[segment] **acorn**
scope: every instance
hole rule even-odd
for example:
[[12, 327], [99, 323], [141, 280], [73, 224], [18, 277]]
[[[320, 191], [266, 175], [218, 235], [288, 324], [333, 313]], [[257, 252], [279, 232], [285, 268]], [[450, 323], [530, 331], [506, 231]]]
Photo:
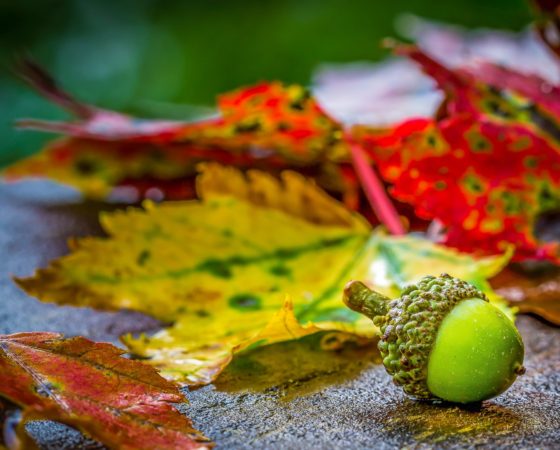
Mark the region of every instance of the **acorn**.
[[513, 322], [501, 311], [490, 303], [485, 294], [471, 284], [443, 273], [440, 277], [426, 276], [417, 283], [405, 287], [400, 298], [392, 300], [370, 289], [359, 281], [349, 281], [344, 292], [344, 301], [348, 307], [369, 317], [382, 330], [378, 346], [387, 372], [392, 376], [394, 383], [401, 386], [406, 393], [417, 399], [441, 400], [458, 403], [478, 402], [497, 396], [509, 388], [518, 375], [523, 374], [524, 345], [520, 335]]

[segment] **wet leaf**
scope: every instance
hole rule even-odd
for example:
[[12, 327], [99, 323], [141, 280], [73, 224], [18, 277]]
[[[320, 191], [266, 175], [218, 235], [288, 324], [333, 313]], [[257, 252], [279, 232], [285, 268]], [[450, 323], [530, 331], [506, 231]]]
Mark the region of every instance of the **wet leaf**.
[[[206, 317], [201, 317], [194, 314], [182, 314], [173, 326], [163, 330], [150, 337], [143, 335], [138, 338], [127, 335], [123, 336], [123, 341], [133, 353], [148, 359], [149, 363], [158, 368], [166, 378], [192, 386], [207, 384], [213, 381], [231, 361], [233, 354], [246, 349], [288, 340], [297, 339], [321, 331], [323, 327], [328, 328], [328, 324], [319, 323], [302, 326], [294, 314], [292, 301], [287, 300], [276, 313], [271, 310], [264, 312], [259, 309], [241, 314], [234, 308], [229, 308], [222, 305]], [[249, 300], [244, 300], [248, 306]], [[352, 329], [351, 324], [346, 327]]]
[[[515, 260], [531, 258], [558, 260], [558, 242], [540, 242], [534, 234], [534, 227], [537, 217], [546, 212], [560, 208], [560, 109], [560, 89], [534, 76], [528, 77], [488, 64], [473, 69], [452, 71], [441, 65], [416, 48], [402, 46], [397, 50], [417, 61], [448, 95], [435, 119], [412, 119], [384, 131], [358, 127], [353, 132], [366, 146], [384, 178], [393, 185], [391, 192], [395, 198], [414, 205], [415, 211], [422, 218], [439, 220], [446, 229], [444, 243], [463, 251], [484, 254], [500, 254], [511, 244], [516, 245]], [[549, 86], [544, 96], [543, 86]]]
[[533, 313], [543, 318], [556, 325], [560, 325], [560, 268], [556, 267], [550, 267], [538, 273], [532, 273], [514, 268], [507, 268], [490, 281], [497, 294], [501, 296], [508, 301], [511, 305], [517, 307], [521, 313]]
[[[381, 233], [374, 233], [360, 216], [350, 212], [311, 183], [295, 173], [286, 172], [280, 180], [262, 172], [251, 171], [246, 175], [231, 168], [208, 165], [197, 182], [201, 201], [156, 205], [147, 204], [145, 210], [134, 209], [102, 216], [102, 224], [110, 237], [81, 239], [74, 243], [72, 253], [53, 262], [30, 278], [16, 280], [28, 292], [43, 300], [111, 309], [131, 308], [175, 324], [151, 336], [125, 337], [124, 341], [133, 351], [161, 369], [164, 376], [191, 385], [204, 384], [213, 380], [230, 361], [233, 353], [260, 345], [298, 338], [322, 330], [372, 336], [376, 331], [371, 322], [345, 307], [340, 294], [349, 279], [370, 280], [373, 287], [391, 296], [397, 296], [402, 286], [427, 274], [446, 272], [473, 282], [488, 292], [487, 277], [495, 274], [507, 260], [508, 256], [478, 260], [415, 237], [390, 238]], [[324, 343], [326, 347], [335, 347], [346, 334]]]
[[184, 400], [177, 388], [157, 374], [153, 368], [137, 361], [133, 361], [122, 357], [123, 351], [109, 344], [95, 343], [81, 337], [65, 338], [55, 333], [21, 333], [0, 336], [0, 394], [23, 408], [23, 416], [20, 427], [23, 442], [30, 441], [24, 434], [24, 424], [30, 420], [56, 420], [76, 427], [86, 434], [111, 448], [120, 449], [180, 449], [208, 448], [212, 445], [202, 435], [192, 428], [192, 423], [171, 405]]
[[396, 297], [407, 284], [414, 283], [427, 275], [438, 276], [443, 273], [468, 281], [483, 291], [494, 304], [502, 307], [506, 310], [504, 300], [492, 290], [488, 280], [501, 272], [508, 263], [512, 254], [512, 247], [499, 257], [475, 258], [469, 254], [461, 253], [419, 237], [412, 236], [392, 237], [378, 233], [373, 235], [369, 243], [370, 249], [367, 259], [371, 261], [369, 282], [377, 290], [382, 289], [382, 293], [390, 297]]
[[[230, 361], [233, 353], [257, 346], [298, 338], [323, 330], [339, 331], [369, 338], [376, 331], [369, 322], [353, 315], [351, 311], [340, 309], [340, 293], [344, 283], [339, 283], [339, 288], [332, 300], [319, 303], [311, 308], [300, 308], [298, 314], [294, 315], [291, 302], [286, 302], [281, 310], [270, 319], [265, 318], [260, 312], [245, 313], [245, 317], [239, 317], [232, 310], [220, 309], [218, 318], [182, 315], [174, 325], [161, 331], [150, 337], [142, 336], [137, 339], [126, 335], [123, 340], [133, 353], [146, 357], [167, 377], [191, 385], [210, 383]], [[390, 237], [382, 233], [375, 233], [365, 246], [360, 265], [368, 265], [368, 270], [355, 270], [348, 274], [346, 281], [353, 278], [360, 278], [385, 295], [397, 298], [405, 285], [416, 281], [428, 274], [436, 275], [448, 273], [469, 281], [487, 293], [491, 301], [512, 317], [512, 312], [501, 298], [492, 291], [487, 279], [500, 271], [508, 261], [510, 256], [506, 254], [499, 258], [492, 257], [476, 260], [469, 256], [415, 237]], [[326, 348], [335, 348], [349, 336], [333, 335], [333, 342], [324, 344]], [[307, 322], [306, 326], [301, 327], [300, 322]]]

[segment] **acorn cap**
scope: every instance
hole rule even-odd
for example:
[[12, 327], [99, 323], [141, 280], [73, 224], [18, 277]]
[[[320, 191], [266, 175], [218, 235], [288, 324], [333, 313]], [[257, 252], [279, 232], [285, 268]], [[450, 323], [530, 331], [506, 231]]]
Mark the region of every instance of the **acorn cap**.
[[427, 369], [429, 357], [436, 338], [439, 327], [446, 315], [462, 300], [476, 298], [489, 302], [485, 294], [471, 284], [443, 273], [440, 277], [426, 276], [417, 283], [405, 287], [400, 298], [392, 300], [371, 290], [360, 281], [352, 281], [345, 287], [344, 300], [348, 307], [371, 318], [381, 331], [381, 335], [378, 345], [386, 370], [393, 378], [394, 383], [401, 386], [406, 393], [419, 399], [434, 399], [427, 386]]

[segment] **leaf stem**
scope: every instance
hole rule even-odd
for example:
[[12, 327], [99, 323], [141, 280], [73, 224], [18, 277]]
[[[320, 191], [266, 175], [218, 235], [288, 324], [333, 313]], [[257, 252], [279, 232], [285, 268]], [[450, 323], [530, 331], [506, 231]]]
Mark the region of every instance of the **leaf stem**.
[[368, 164], [361, 146], [355, 142], [351, 137], [347, 139], [350, 146], [353, 166], [357, 174], [370, 205], [378, 218], [387, 228], [392, 235], [404, 235], [406, 232], [402, 222], [393, 204], [387, 194], [383, 185], [372, 166]]

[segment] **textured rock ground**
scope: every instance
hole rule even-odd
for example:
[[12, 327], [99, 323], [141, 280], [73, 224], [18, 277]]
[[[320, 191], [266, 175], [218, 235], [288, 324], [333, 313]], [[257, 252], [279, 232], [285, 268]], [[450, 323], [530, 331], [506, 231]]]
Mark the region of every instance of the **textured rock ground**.
[[[338, 353], [326, 353], [318, 350], [317, 338], [312, 337], [298, 343], [284, 343], [265, 350], [261, 349], [238, 357], [214, 385], [186, 393], [191, 403], [182, 407], [199, 427], [222, 448], [314, 449], [319, 448], [506, 448], [511, 449], [560, 448], [560, 330], [530, 317], [520, 317], [518, 323], [526, 344], [527, 374], [505, 394], [478, 407], [462, 408], [449, 405], [436, 406], [409, 400], [392, 384], [379, 364], [375, 350], [350, 348]], [[128, 312], [108, 313], [82, 308], [60, 307], [41, 303], [21, 292], [10, 280], [10, 275], [28, 275], [51, 259], [66, 252], [67, 237], [101, 233], [97, 223], [98, 212], [115, 206], [81, 201], [78, 195], [67, 189], [44, 182], [27, 182], [0, 187], [0, 333], [47, 330], [64, 332], [69, 335], [81, 334], [93, 339], [117, 343], [118, 336], [124, 332], [154, 329], [158, 322], [139, 314]], [[37, 422], [28, 429], [45, 449], [103, 448], [96, 443], [85, 441], [76, 431], [55, 423]]]

